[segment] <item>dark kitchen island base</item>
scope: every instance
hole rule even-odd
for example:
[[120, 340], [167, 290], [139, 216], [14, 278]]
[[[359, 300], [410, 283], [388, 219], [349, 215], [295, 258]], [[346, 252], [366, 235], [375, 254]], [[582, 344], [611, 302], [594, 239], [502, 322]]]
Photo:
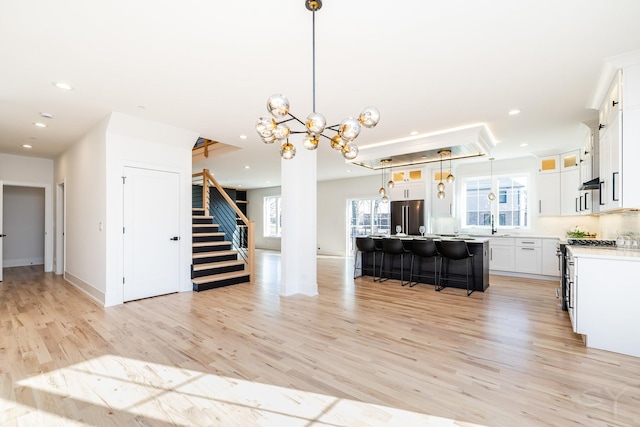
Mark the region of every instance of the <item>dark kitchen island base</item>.
[[[489, 286], [489, 239], [466, 240], [470, 253], [474, 255], [473, 282], [473, 290], [484, 292]], [[419, 275], [419, 283], [435, 285], [434, 276], [434, 263], [432, 258], [423, 259], [416, 257], [414, 264], [414, 276]], [[466, 271], [465, 261], [450, 261], [448, 274], [451, 279], [447, 287], [466, 289], [465, 279]], [[374, 275], [373, 268], [373, 254], [364, 254], [362, 262], [362, 275], [379, 276], [381, 255], [379, 252], [376, 256], [376, 270]], [[412, 238], [402, 238], [403, 244], [408, 252], [404, 254], [404, 281], [408, 282], [411, 269], [411, 258]], [[393, 262], [393, 269], [388, 268], [385, 265], [385, 270], [393, 270], [394, 273], [386, 273], [381, 277], [400, 280], [400, 256], [395, 256]], [[385, 263], [389, 261], [389, 255], [385, 255]], [[443, 269], [447, 263], [443, 262]]]

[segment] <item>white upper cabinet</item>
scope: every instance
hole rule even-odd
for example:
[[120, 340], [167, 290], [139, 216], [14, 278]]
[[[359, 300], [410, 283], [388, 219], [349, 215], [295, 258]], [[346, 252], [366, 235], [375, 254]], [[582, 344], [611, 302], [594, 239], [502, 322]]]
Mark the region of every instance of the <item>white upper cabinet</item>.
[[640, 63], [623, 68], [617, 72], [601, 104], [599, 114], [600, 122], [599, 126], [600, 166], [600, 211], [604, 212], [625, 209], [640, 209], [640, 191], [636, 188], [640, 178], [640, 168], [638, 162], [640, 158], [640, 104]]
[[546, 173], [555, 173], [560, 172], [560, 155], [551, 155], [553, 156], [539, 157], [539, 173], [543, 174]]

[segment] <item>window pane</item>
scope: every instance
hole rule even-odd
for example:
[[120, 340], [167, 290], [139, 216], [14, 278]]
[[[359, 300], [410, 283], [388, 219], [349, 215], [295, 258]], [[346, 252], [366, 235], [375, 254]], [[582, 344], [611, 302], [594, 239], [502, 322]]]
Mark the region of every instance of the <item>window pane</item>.
[[466, 195], [466, 213], [465, 217], [467, 226], [490, 226], [491, 210], [491, 204], [487, 197], [490, 190], [490, 180], [487, 178], [476, 179], [478, 178], [465, 179]]
[[499, 226], [505, 226], [522, 227], [528, 225], [527, 198], [527, 177], [510, 177], [508, 178], [498, 178], [498, 189], [500, 196], [500, 203], [498, 204], [499, 222]]
[[263, 211], [264, 223], [264, 231], [263, 233], [265, 237], [277, 237], [281, 235], [281, 196], [274, 196], [272, 197], [265, 197], [263, 206], [264, 212]]

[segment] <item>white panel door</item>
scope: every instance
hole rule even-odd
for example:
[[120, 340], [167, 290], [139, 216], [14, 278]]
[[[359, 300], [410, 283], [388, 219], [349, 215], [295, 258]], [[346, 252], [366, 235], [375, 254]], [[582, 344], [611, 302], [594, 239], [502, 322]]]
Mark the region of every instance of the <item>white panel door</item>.
[[179, 214], [179, 174], [170, 172], [129, 167], [124, 167], [124, 174], [124, 281], [124, 301], [130, 301], [179, 291], [179, 274], [180, 256], [179, 231], [180, 227]]
[[3, 240], [4, 235], [3, 230], [3, 181], [0, 181], [0, 281], [4, 280], [3, 279], [2, 270], [3, 272], [3, 246], [4, 238]]

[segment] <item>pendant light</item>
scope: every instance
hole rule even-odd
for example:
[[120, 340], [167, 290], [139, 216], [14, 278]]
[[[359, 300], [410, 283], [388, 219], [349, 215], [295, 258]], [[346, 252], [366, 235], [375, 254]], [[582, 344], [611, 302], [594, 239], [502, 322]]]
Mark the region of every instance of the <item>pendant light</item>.
[[449, 151], [449, 171], [448, 175], [446, 179], [447, 183], [453, 183], [455, 180], [455, 178], [453, 174], [452, 173], [452, 166], [451, 151]]
[[440, 180], [437, 186], [438, 192], [437, 196], [440, 200], [445, 198], [445, 184], [444, 184], [442, 179], [443, 175], [442, 162], [443, 164], [443, 156], [451, 153], [450, 150], [441, 150], [437, 152], [440, 156], [440, 177], [439, 175]]
[[[493, 181], [492, 176], [493, 176], [492, 169], [492, 165], [494, 158], [492, 157], [493, 158], [489, 158], [491, 166], [490, 173], [490, 191], [492, 186]], [[496, 196], [491, 190], [487, 196], [490, 201], [492, 201], [496, 199]]]
[[[379, 190], [379, 193], [382, 198], [383, 203], [384, 202], [388, 202], [388, 196], [386, 195], [385, 184], [385, 165], [390, 164], [392, 160], [390, 158], [388, 159], [381, 159], [380, 162], [383, 165], [381, 169], [382, 170], [381, 179], [381, 186]], [[389, 184], [389, 188], [391, 188], [394, 186]], [[392, 183], [391, 179], [388, 183]]]
[[389, 173], [389, 180], [387, 183], [387, 187], [391, 189], [392, 188], [394, 188], [395, 184], [394, 180], [393, 179], [393, 169], [391, 166]]

